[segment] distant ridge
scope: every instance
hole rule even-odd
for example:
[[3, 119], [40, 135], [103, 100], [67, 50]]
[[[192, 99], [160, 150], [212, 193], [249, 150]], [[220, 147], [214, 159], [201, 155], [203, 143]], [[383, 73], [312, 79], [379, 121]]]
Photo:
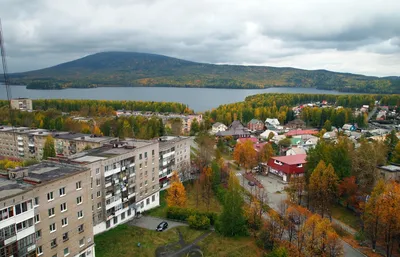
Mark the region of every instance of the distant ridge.
[[255, 88], [282, 87], [292, 87], [313, 88], [351, 92], [380, 93], [400, 93], [400, 78], [394, 76], [381, 78], [377, 77], [335, 72], [324, 70], [306, 70], [291, 68], [282, 68], [262, 66], [221, 65], [200, 63], [154, 54], [130, 52], [102, 52], [44, 69], [20, 73], [10, 74], [13, 84], [25, 84], [32, 89], [61, 89], [70, 87], [83, 88], [104, 86], [155, 87], [197, 87], [246, 89]]

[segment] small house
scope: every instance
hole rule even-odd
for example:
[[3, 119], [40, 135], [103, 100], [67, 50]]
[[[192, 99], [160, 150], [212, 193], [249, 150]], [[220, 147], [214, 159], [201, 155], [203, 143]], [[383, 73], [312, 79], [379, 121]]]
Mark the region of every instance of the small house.
[[212, 133], [215, 134], [221, 131], [225, 131], [227, 130], [227, 126], [222, 123], [218, 122], [217, 122], [213, 124], [212, 127]]
[[264, 123], [261, 121], [257, 119], [252, 119], [252, 121], [251, 119], [249, 123], [248, 121], [247, 128], [251, 131], [263, 131], [264, 129]]
[[292, 176], [303, 176], [305, 171], [304, 167], [306, 163], [306, 154], [297, 154], [299, 155], [279, 156], [271, 157], [267, 164], [267, 175], [271, 173], [281, 178], [285, 182], [289, 182]]
[[344, 124], [342, 128], [342, 130], [347, 131], [356, 131], [357, 129], [357, 127], [353, 124]]

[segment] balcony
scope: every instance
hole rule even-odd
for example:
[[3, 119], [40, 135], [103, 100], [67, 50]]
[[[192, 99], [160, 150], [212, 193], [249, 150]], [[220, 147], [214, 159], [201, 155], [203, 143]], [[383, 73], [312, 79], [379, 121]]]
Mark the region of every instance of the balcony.
[[127, 166], [130, 168], [135, 166], [135, 163], [132, 163]]
[[112, 186], [112, 182], [110, 181], [106, 181], [105, 186], [105, 188]]
[[18, 141], [22, 141], [24, 139], [20, 136], [18, 136], [17, 139]]
[[122, 203], [122, 200], [119, 196], [117, 200], [115, 197], [113, 197], [111, 198], [110, 199], [106, 201], [106, 210], [108, 210]]
[[107, 177], [120, 172], [121, 171], [121, 167], [117, 167], [114, 169], [112, 169], [105, 172], [104, 176]]
[[21, 141], [18, 141], [18, 146], [23, 146], [25, 144]]
[[22, 147], [18, 147], [18, 151], [23, 152], [24, 150], [24, 148]]

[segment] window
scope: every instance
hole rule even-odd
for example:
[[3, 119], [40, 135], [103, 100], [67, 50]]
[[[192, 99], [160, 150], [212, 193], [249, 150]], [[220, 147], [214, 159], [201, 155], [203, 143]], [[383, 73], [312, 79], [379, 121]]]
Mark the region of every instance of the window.
[[114, 217], [113, 219], [113, 223], [116, 224], [118, 223], [118, 217]]
[[140, 188], [142, 188], [142, 183], [140, 183]]
[[61, 210], [61, 212], [65, 212], [67, 209], [67, 204], [66, 203], [62, 203], [60, 206]]
[[34, 200], [34, 205], [37, 206], [39, 205], [39, 197], [35, 197]]
[[54, 208], [50, 208], [49, 210], [48, 208], [48, 213], [49, 217], [53, 217], [55, 214], [55, 209]]
[[82, 202], [82, 196], [78, 196], [80, 197], [77, 197], [77, 205], [81, 204]]
[[147, 152], [145, 152], [144, 155], [145, 158], [147, 158]]
[[25, 202], [15, 205], [15, 211], [16, 215], [20, 214], [27, 211], [32, 208], [32, 201], [28, 201], [26, 202]]
[[55, 230], [56, 232], [56, 224], [54, 223], [49, 226], [50, 233], [54, 232]]
[[40, 222], [40, 217], [38, 213], [36, 216], [35, 214], [35, 224]]
[[68, 224], [68, 218], [66, 217], [61, 220], [62, 226], [63, 227], [67, 226]]
[[100, 172], [100, 168], [96, 168], [96, 174], [97, 176]]
[[56, 254], [51, 257], [57, 257], [57, 254]]
[[81, 247], [85, 245], [85, 238], [83, 238], [79, 240], [79, 246]]
[[128, 216], [131, 216], [131, 209], [128, 209], [128, 213], [127, 211]]
[[140, 169], [142, 169], [142, 163], [140, 163], [139, 166]]
[[146, 201], [146, 205], [149, 205], [150, 203], [150, 198], [147, 198]]
[[155, 177], [152, 177], [152, 182], [154, 182], [155, 181]]
[[125, 213], [124, 211], [121, 215], [121, 220], [124, 220], [125, 218]]
[[147, 167], [147, 161], [145, 161], [145, 167]]
[[35, 234], [36, 239], [42, 238], [41, 237], [41, 233], [42, 235], [41, 230], [37, 230]]
[[152, 198], [152, 202], [156, 201], [155, 200], [155, 195], [153, 195]]
[[50, 244], [51, 246], [51, 248], [53, 248], [57, 246], [57, 242], [56, 239], [52, 239]]
[[66, 194], [65, 191], [65, 187], [59, 189], [59, 193], [60, 197], [64, 196]]
[[66, 248], [64, 250], [64, 256], [68, 256], [69, 254], [69, 250], [70, 249]]
[[98, 198], [101, 197], [101, 191], [99, 191], [98, 190], [97, 195]]
[[100, 202], [98, 204], [97, 202], [97, 207], [99, 210], [102, 206], [101, 207], [101, 202]]
[[148, 183], [146, 179], [145, 182], [146, 187]]
[[49, 192], [47, 195], [47, 197], [48, 201], [52, 201], [54, 199], [53, 194], [53, 192]]
[[107, 220], [106, 223], [106, 228], [109, 228], [110, 226], [110, 220]]
[[153, 148], [152, 152], [152, 156], [156, 155], [155, 154], [155, 150]]
[[39, 256], [43, 254], [43, 251], [42, 246], [38, 246], [37, 249], [37, 251], [36, 251], [38, 255]]
[[62, 239], [63, 237], [63, 242], [67, 241], [68, 240], [69, 240], [68, 232], [64, 233], [63, 234]]
[[93, 194], [91, 194], [91, 200], [95, 199], [93, 198]]
[[139, 160], [142, 160], [142, 154], [139, 154]]
[[96, 185], [99, 186], [100, 186], [101, 182], [101, 180], [100, 179], [96, 179]]
[[83, 211], [81, 210], [77, 212], [78, 219], [81, 219], [83, 216]]
[[140, 205], [142, 209], [143, 207], [144, 209], [144, 201], [142, 201]]
[[82, 224], [78, 226], [78, 232], [81, 233], [84, 231], [84, 225]]
[[109, 169], [109, 167], [107, 166], [105, 166], [105, 171], [106, 173]]
[[81, 181], [77, 182], [76, 183], [76, 190], [78, 190], [82, 189]]

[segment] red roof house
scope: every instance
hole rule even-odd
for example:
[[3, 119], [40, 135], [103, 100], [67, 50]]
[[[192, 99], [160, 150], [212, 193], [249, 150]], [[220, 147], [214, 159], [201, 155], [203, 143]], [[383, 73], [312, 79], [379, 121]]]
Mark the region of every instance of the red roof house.
[[270, 173], [274, 174], [280, 177], [282, 177], [283, 181], [288, 182], [291, 176], [303, 176], [305, 171], [304, 167], [306, 163], [306, 154], [298, 154], [300, 155], [279, 156], [271, 157], [267, 164], [268, 168], [267, 170], [267, 174]]
[[247, 138], [241, 138], [237, 139], [237, 142], [240, 143], [244, 143], [249, 140], [249, 142], [250, 140], [253, 144], [258, 142], [258, 139], [254, 137], [249, 137]]
[[285, 135], [288, 136], [307, 135], [313, 135], [318, 134], [318, 131], [314, 130], [304, 130], [298, 129], [300, 130], [292, 130], [286, 133]]

